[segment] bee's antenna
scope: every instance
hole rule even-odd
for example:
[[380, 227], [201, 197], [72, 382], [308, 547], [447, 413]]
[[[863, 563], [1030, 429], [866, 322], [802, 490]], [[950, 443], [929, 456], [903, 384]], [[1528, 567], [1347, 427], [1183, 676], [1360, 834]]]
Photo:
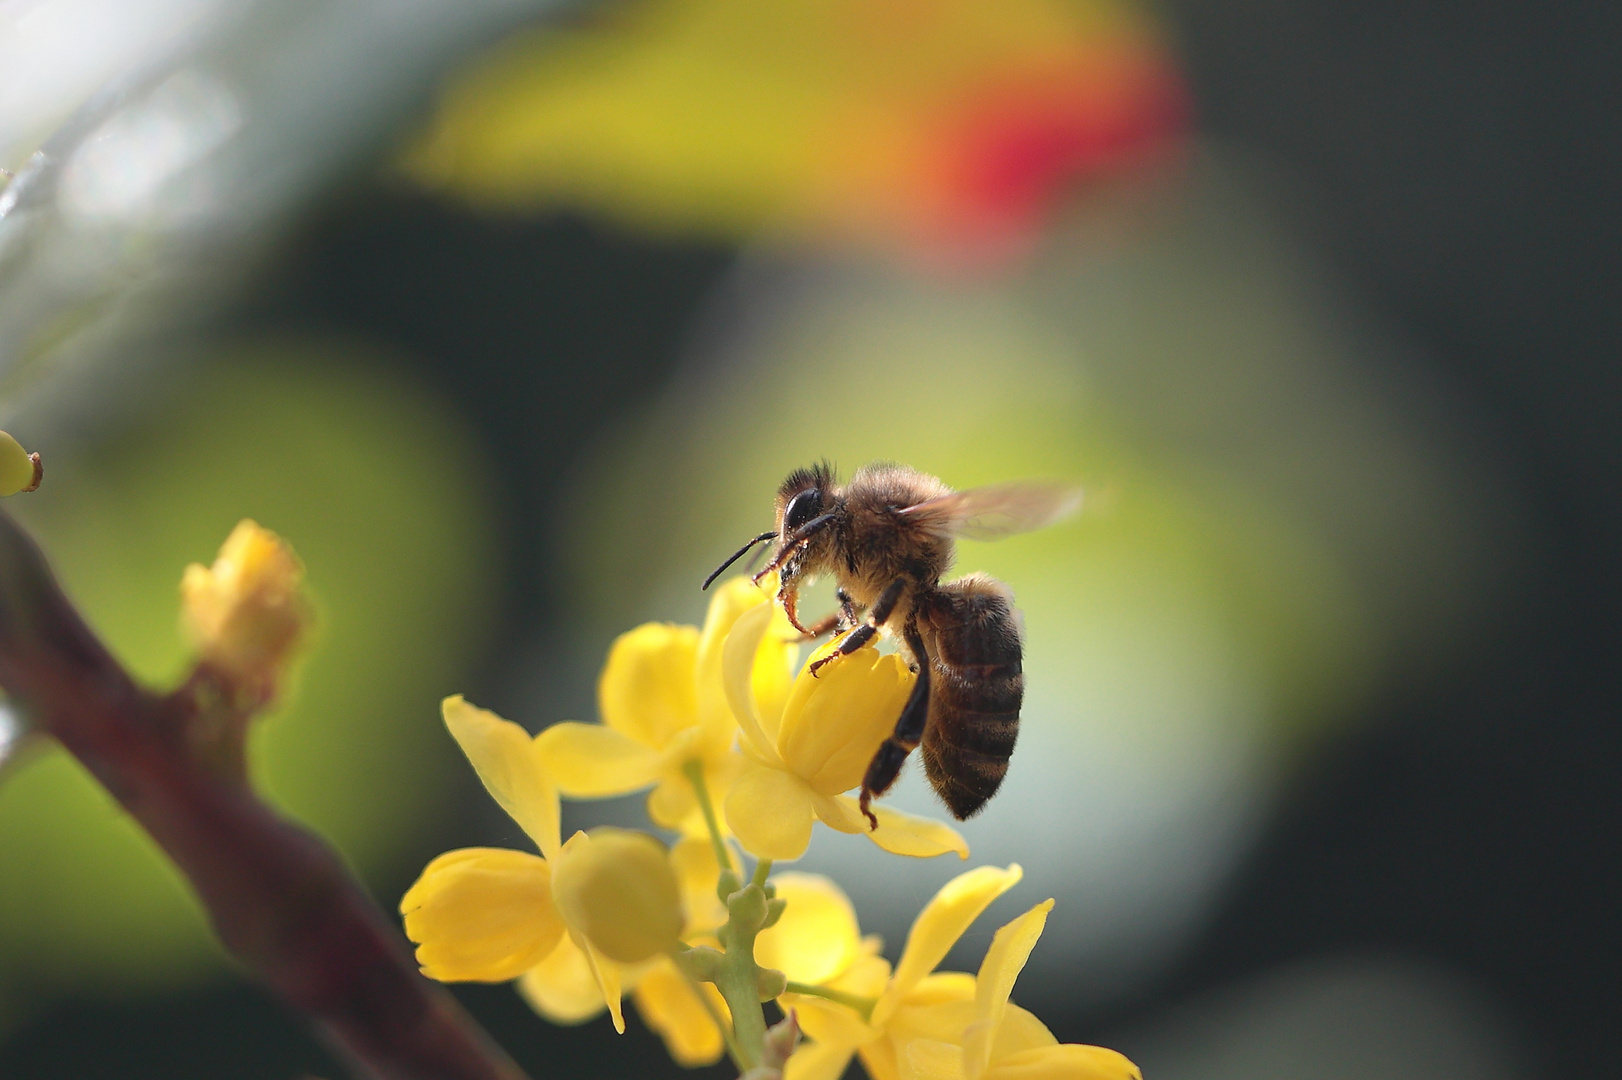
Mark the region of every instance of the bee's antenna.
[[771, 530], [763, 533], [751, 539], [717, 568], [706, 578], [701, 587], [701, 591], [706, 591], [716, 578], [756, 545], [776, 537], [778, 532]]

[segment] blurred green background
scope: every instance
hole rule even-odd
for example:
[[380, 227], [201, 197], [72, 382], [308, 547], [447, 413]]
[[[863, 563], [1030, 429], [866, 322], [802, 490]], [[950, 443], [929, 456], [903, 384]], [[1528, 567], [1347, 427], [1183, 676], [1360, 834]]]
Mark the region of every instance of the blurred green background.
[[[273, 802], [335, 842], [362, 875], [387, 881], [409, 871], [423, 834], [443, 830], [443, 808], [459, 787], [456, 763], [440, 747], [435, 702], [467, 679], [487, 647], [502, 567], [487, 467], [462, 418], [437, 405], [421, 388], [388, 376], [383, 359], [351, 346], [290, 339], [263, 342], [203, 358], [162, 405], [110, 437], [52, 459], [52, 487], [16, 511], [49, 551], [67, 590], [129, 670], [156, 685], [173, 685], [189, 661], [178, 630], [178, 570], [189, 561], [211, 562], [222, 535], [247, 515], [296, 542], [320, 604], [320, 630], [286, 702], [257, 726], [251, 753], [256, 777]], [[39, 993], [90, 987], [117, 993], [183, 986], [218, 974], [219, 956], [195, 903], [160, 854], [70, 757], [53, 749], [22, 765], [0, 790], [0, 843], [9, 864], [29, 870], [1, 877], [0, 965], [14, 1010]]]
[[[972, 969], [996, 924], [1047, 894], [1059, 902], [1019, 993], [1065, 1039], [1116, 1044], [1158, 1078], [1515, 1077], [1600, 1074], [1614, 1053], [1617, 889], [1616, 551], [1614, 231], [1606, 231], [1618, 93], [1591, 91], [1617, 29], [1495, 5], [1260, 7], [1219, 2], [830, 3], [639, 0], [554, 11], [545, 3], [189, 0], [24, 0], [0, 6], [0, 238], [0, 424], [46, 457], [46, 486], [6, 504], [42, 542], [90, 621], [139, 675], [161, 686], [184, 671], [176, 586], [246, 515], [286, 537], [306, 561], [321, 623], [286, 701], [256, 729], [253, 769], [275, 804], [329, 837], [387, 909], [431, 856], [455, 844], [522, 842], [480, 791], [437, 719], [438, 698], [459, 691], [531, 727], [592, 716], [595, 672], [612, 637], [641, 619], [700, 620], [702, 575], [770, 519], [770, 492], [791, 467], [896, 458], [962, 487], [1025, 477], [1070, 477], [1088, 489], [1082, 516], [1038, 534], [960, 548], [959, 566], [1008, 581], [1026, 618], [1028, 699], [1008, 787], [965, 831], [978, 862], [1023, 862], [1028, 876], [950, 960]], [[339, 1075], [293, 1017], [230, 971], [175, 874], [66, 755], [32, 744], [0, 770], [0, 1077]], [[673, 1071], [646, 1030], [551, 1029], [499, 986], [461, 996], [537, 1077]], [[802, 866], [838, 876], [894, 956], [913, 912], [955, 868], [881, 858], [859, 840], [820, 833]], [[569, 823], [639, 820], [634, 799], [569, 808]], [[933, 795], [909, 774], [896, 804], [937, 814]]]

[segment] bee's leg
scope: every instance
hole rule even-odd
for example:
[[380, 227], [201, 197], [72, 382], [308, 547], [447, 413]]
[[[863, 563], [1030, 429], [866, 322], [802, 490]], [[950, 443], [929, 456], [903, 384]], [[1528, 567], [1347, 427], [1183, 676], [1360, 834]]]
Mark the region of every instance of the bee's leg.
[[868, 806], [872, 798], [885, 792], [893, 785], [907, 756], [919, 743], [923, 736], [928, 715], [931, 663], [916, 629], [909, 627], [905, 634], [906, 643], [918, 660], [918, 678], [891, 734], [881, 745], [871, 761], [865, 774], [859, 798], [859, 806], [873, 830], [877, 828], [877, 819]]
[[784, 584], [779, 589], [777, 598], [783, 609], [788, 620], [794, 628], [807, 637], [817, 636], [799, 622], [797, 615], [798, 584]]
[[841, 627], [842, 615], [834, 613], [813, 624], [804, 631], [805, 639], [814, 639], [822, 636]]
[[898, 578], [887, 587], [874, 604], [866, 622], [859, 626], [842, 641], [837, 649], [811, 664], [808, 669], [814, 677], [819, 669], [837, 657], [850, 654], [867, 644], [876, 634], [879, 628], [894, 610], [908, 582], [907, 578]]
[[858, 613], [852, 598], [842, 586], [835, 589], [835, 595], [841, 609], [840, 614], [843, 621], [843, 627], [854, 627], [858, 620]]
[[808, 640], [813, 640], [832, 631], [848, 629], [856, 624], [859, 616], [852, 599], [841, 586], [836, 591], [836, 598], [840, 604], [840, 610], [820, 620], [804, 630], [804, 637]]

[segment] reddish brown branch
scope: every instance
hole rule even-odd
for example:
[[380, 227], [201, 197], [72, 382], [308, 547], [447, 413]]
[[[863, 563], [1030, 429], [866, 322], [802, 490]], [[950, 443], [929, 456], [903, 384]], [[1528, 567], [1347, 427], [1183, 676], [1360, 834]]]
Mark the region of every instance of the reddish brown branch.
[[521, 1080], [523, 1075], [444, 991], [418, 974], [396, 930], [319, 838], [272, 813], [235, 771], [198, 753], [187, 737], [198, 706], [197, 681], [164, 698], [140, 688], [95, 637], [60, 590], [38, 548], [6, 514], [0, 512], [0, 683], [39, 728], [60, 740], [150, 834], [191, 881], [225, 947], [259, 979], [314, 1020], [324, 1036], [364, 1077], [395, 1080]]

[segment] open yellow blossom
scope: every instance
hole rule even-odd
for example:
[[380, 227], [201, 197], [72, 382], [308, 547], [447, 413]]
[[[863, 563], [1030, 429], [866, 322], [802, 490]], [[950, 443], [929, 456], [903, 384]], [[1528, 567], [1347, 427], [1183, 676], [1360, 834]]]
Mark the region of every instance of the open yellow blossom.
[[[782, 995], [780, 1005], [797, 1010], [801, 1026], [813, 1042], [803, 1045], [788, 1062], [786, 1080], [837, 1080], [857, 1053], [873, 1080], [900, 1080], [897, 1049], [919, 1038], [961, 1039], [963, 1026], [943, 1026], [933, 1008], [944, 1002], [971, 1002], [975, 995], [975, 978], [963, 973], [934, 973], [934, 969], [978, 915], [1022, 878], [1020, 866], [979, 867], [949, 881], [917, 916], [894, 973], [875, 948], [852, 946], [859, 938], [854, 913], [824, 898], [804, 906], [820, 911], [790, 926], [795, 939], [792, 954], [851, 957], [849, 964], [822, 980], [794, 980], [813, 984], [828, 997], [797, 993]], [[783, 922], [793, 918], [794, 900], [790, 900]], [[830, 881], [819, 888], [842, 896]], [[771, 955], [773, 960], [791, 962], [788, 956]], [[766, 962], [757, 944], [757, 959]]]
[[[580, 897], [592, 895], [591, 872], [575, 875], [578, 883], [557, 896], [560, 875], [568, 882], [569, 864], [593, 844], [586, 834], [576, 834], [567, 845], [561, 842], [558, 796], [542, 766], [533, 739], [520, 727], [453, 695], [442, 703], [444, 721], [491, 795], [537, 845], [541, 855], [495, 849], [463, 849], [433, 860], [400, 902], [407, 936], [419, 946], [417, 956], [425, 974], [442, 981], [506, 981], [522, 974], [530, 1000], [554, 998], [571, 1005], [584, 967], [595, 993], [592, 1001], [608, 1007], [617, 1030], [624, 1031], [620, 1002], [624, 978], [623, 965], [604, 955], [588, 930], [603, 931], [580, 916]], [[633, 933], [612, 942], [634, 955], [646, 935]]]
[[748, 760], [724, 801], [726, 822], [746, 850], [760, 858], [797, 859], [808, 847], [814, 818], [841, 832], [864, 834], [886, 851], [913, 856], [933, 856], [952, 850], [967, 859], [968, 847], [955, 829], [884, 807], [874, 807], [879, 826], [871, 831], [854, 798], [841, 794], [859, 786], [871, 758], [893, 729], [916, 679], [899, 657], [868, 648], [858, 650], [812, 676], [809, 664], [837, 647], [838, 637], [809, 656], [782, 703], [759, 694], [755, 660], [773, 622], [774, 608], [755, 607], [740, 614], [725, 642], [722, 658], [723, 686], [742, 735], [741, 746]]
[[[700, 834], [704, 828], [692, 782], [685, 770], [697, 763], [711, 798], [722, 799], [744, 763], [735, 746], [736, 728], [722, 684], [722, 646], [740, 614], [762, 608], [769, 617], [769, 594], [738, 577], [716, 590], [703, 628], [657, 623], [644, 624], [620, 636], [611, 648], [599, 682], [600, 724], [565, 722], [542, 732], [538, 744], [542, 759], [564, 795], [574, 798], [610, 797], [653, 785], [648, 801], [649, 817], [662, 826]], [[750, 669], [757, 694], [780, 703], [789, 690], [794, 648], [792, 627], [779, 615], [779, 632], [760, 636]]]
[[928, 1022], [916, 1026], [958, 1034], [945, 1040], [924, 1035], [901, 1044], [898, 1055], [899, 1073], [904, 1080], [1142, 1080], [1140, 1070], [1122, 1054], [1104, 1047], [1060, 1043], [1036, 1017], [1008, 1001], [1013, 985], [1042, 931], [1054, 901], [1050, 898], [998, 930], [975, 978], [973, 1000], [944, 1002], [920, 1012], [929, 1012]]
[[291, 548], [274, 533], [245, 518], [228, 536], [211, 568], [193, 563], [186, 568], [181, 584], [183, 626], [204, 661], [233, 676], [267, 688], [273, 684], [279, 668], [313, 618], [313, 607], [302, 589], [303, 567]]

